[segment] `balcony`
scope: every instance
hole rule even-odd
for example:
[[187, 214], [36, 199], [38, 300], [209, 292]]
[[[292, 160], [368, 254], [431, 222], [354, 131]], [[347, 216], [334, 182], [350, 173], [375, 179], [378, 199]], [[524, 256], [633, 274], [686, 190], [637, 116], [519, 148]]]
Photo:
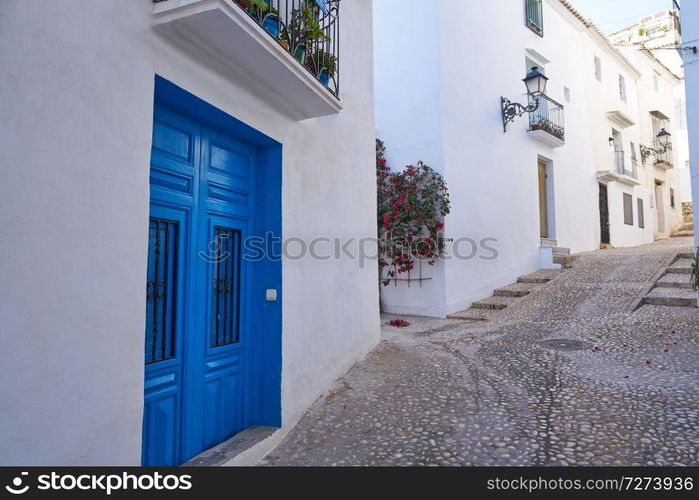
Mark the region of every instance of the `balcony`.
[[190, 53], [193, 57], [242, 83], [275, 108], [294, 119], [299, 120], [338, 113], [342, 109], [339, 99], [339, 0], [154, 0], [154, 20], [156, 29]]
[[[668, 148], [666, 152], [658, 154], [652, 155], [652, 160], [655, 167], [660, 168], [666, 170], [670, 169], [674, 167], [673, 162], [673, 157], [672, 150]], [[663, 147], [658, 139], [654, 139], [652, 147], [657, 151], [663, 150]]]
[[612, 160], [613, 164], [613, 169], [606, 171], [598, 172], [597, 178], [605, 182], [618, 181], [631, 186], [640, 185], [638, 169], [638, 162], [636, 158], [627, 156], [624, 151], [619, 150], [613, 152]]
[[[539, 106], [534, 112], [529, 113], [529, 134], [536, 139], [552, 147], [559, 147], [565, 144], [564, 109], [562, 105], [545, 95], [541, 95]], [[527, 95], [530, 105], [533, 101], [533, 97]]]

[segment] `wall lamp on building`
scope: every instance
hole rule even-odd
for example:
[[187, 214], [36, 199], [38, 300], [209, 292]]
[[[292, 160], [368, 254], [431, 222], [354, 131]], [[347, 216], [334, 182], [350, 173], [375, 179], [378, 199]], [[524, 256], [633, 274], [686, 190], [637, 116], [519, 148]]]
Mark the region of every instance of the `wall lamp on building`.
[[670, 140], [671, 134], [662, 128], [657, 135], [657, 149], [640, 145], [640, 151], [643, 164], [647, 158], [652, 155], [661, 155], [668, 152], [672, 149], [672, 144]]
[[534, 66], [523, 80], [527, 89], [527, 95], [530, 101], [527, 106], [511, 101], [505, 97], [501, 97], [503, 129], [506, 133], [507, 124], [513, 121], [516, 116], [521, 116], [526, 113], [531, 113], [537, 110], [539, 106], [541, 96], [544, 95], [548, 79], [544, 74], [540, 72], [538, 67]]

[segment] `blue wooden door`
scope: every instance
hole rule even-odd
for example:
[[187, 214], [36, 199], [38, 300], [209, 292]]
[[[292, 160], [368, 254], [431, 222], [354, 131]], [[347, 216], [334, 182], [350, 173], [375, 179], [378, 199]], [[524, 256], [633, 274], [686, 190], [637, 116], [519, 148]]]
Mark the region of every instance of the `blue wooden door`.
[[254, 230], [256, 151], [254, 147], [161, 107], [155, 107], [150, 183], [151, 188], [146, 315], [145, 397], [143, 431], [143, 465], [176, 465], [225, 440], [250, 425], [251, 396], [247, 386], [255, 384], [246, 365], [250, 355], [252, 264], [243, 258], [243, 242]]

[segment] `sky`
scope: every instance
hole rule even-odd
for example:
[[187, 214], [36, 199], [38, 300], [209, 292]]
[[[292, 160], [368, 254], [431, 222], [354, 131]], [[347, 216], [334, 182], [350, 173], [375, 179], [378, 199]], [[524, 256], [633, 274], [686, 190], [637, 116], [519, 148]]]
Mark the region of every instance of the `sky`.
[[672, 0], [569, 0], [572, 5], [585, 17], [591, 19], [604, 33], [610, 33], [635, 23], [644, 15], [655, 12], [659, 10], [672, 8]]

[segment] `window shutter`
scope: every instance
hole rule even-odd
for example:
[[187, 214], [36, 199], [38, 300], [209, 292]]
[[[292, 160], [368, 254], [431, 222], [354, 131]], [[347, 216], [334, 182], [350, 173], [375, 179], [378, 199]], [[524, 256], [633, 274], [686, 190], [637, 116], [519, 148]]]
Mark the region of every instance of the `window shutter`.
[[328, 5], [328, 0], [315, 0], [315, 2], [323, 12], [324, 14], [328, 14], [329, 10]]

